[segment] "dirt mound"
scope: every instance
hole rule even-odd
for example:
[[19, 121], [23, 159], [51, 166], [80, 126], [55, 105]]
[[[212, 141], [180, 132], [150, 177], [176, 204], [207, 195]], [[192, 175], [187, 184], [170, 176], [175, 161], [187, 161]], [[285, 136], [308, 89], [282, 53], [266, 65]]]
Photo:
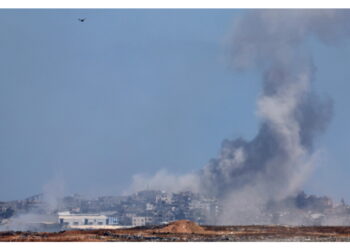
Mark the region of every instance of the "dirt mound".
[[188, 220], [181, 220], [173, 222], [162, 228], [157, 230], [157, 232], [162, 233], [198, 233], [196, 234], [204, 233], [205, 231], [205, 229], [200, 226], [196, 223]]

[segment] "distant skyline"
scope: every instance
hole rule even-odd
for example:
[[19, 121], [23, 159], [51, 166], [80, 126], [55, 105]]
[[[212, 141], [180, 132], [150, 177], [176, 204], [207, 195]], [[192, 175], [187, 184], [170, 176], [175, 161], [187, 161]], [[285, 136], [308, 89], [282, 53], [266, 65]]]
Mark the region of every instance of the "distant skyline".
[[[256, 135], [259, 123], [256, 113], [256, 98], [260, 92], [259, 71], [236, 72], [231, 69], [229, 56], [230, 36], [236, 17], [246, 11], [233, 9], [219, 10], [2, 10], [0, 12], [0, 149], [0, 200], [11, 200], [24, 198], [41, 192], [52, 183], [62, 182], [66, 193], [119, 195], [129, 187], [133, 175], [138, 174], [152, 175], [162, 168], [173, 174], [182, 174], [201, 169], [212, 158], [217, 156], [222, 140], [240, 136], [250, 139]], [[325, 133], [316, 142], [322, 158], [304, 188], [308, 194], [327, 195], [337, 200], [343, 198], [349, 202], [350, 156], [346, 151], [350, 146], [350, 136], [347, 130], [350, 125], [348, 89], [350, 53], [349, 42], [344, 43], [335, 48], [326, 47], [311, 39], [308, 43], [312, 50], [317, 73], [313, 86], [318, 94], [332, 97], [334, 104], [333, 118]], [[77, 18], [86, 18], [85, 22], [80, 22]]]

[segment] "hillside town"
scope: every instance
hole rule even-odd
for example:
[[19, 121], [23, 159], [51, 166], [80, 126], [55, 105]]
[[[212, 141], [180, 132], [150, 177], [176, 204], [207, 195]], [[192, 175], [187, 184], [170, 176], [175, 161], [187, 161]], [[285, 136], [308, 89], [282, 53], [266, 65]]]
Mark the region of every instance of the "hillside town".
[[[55, 224], [55, 229], [77, 228], [81, 229], [96, 228], [108, 228], [135, 227], [166, 224], [178, 220], [189, 220], [202, 225], [215, 225], [218, 217], [222, 214], [222, 205], [217, 199], [190, 192], [184, 192], [174, 193], [162, 191], [146, 190], [129, 195], [121, 196], [105, 196], [94, 198], [89, 198], [76, 194], [62, 198], [55, 209], [49, 209], [42, 194], [33, 196], [26, 199], [7, 202], [0, 202], [0, 229], [13, 229], [9, 226], [26, 220], [26, 224]], [[322, 225], [326, 224], [345, 225], [350, 224], [350, 207], [343, 200], [337, 205], [329, 197], [319, 197], [301, 192], [296, 196], [277, 203], [271, 202], [265, 212], [260, 224], [274, 224], [279, 225], [290, 224], [291, 218], [299, 225]], [[41, 216], [22, 216], [28, 214]], [[34, 228], [29, 226], [28, 230]]]
[[77, 194], [67, 196], [60, 200], [56, 209], [54, 210], [48, 208], [42, 195], [36, 195], [26, 199], [0, 203], [0, 225], [8, 223], [13, 218], [19, 215], [28, 213], [56, 215], [58, 223], [65, 227], [70, 227], [99, 226], [113, 225], [116, 226], [140, 226], [164, 224], [175, 220], [186, 219], [202, 224], [209, 224], [214, 222], [212, 220], [218, 216], [220, 212], [220, 207], [217, 200], [189, 192], [172, 193], [161, 191], [142, 191], [131, 195], [121, 196], [105, 196], [91, 199]]
[[206, 223], [210, 223], [210, 218], [215, 218], [219, 213], [219, 205], [217, 201], [213, 199], [189, 192], [172, 193], [161, 191], [143, 191], [127, 196], [106, 196], [88, 200], [78, 195], [74, 195], [66, 197], [62, 200], [64, 205], [61, 209], [67, 211], [71, 214], [104, 214], [106, 217], [107, 224], [111, 225], [136, 226], [155, 225], [167, 223], [175, 220], [186, 219], [194, 221], [201, 224]]

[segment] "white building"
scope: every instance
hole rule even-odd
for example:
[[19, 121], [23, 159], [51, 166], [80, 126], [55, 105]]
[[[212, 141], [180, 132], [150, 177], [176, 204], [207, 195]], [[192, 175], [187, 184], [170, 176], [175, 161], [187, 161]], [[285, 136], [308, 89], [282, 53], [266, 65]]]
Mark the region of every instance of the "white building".
[[72, 226], [91, 225], [108, 225], [109, 223], [108, 217], [104, 215], [96, 214], [72, 214], [69, 212], [62, 212], [58, 213], [58, 220], [60, 224], [67, 226]]
[[143, 216], [135, 216], [133, 217], [132, 218], [132, 226], [143, 226], [148, 225], [152, 223], [152, 219], [151, 217]]

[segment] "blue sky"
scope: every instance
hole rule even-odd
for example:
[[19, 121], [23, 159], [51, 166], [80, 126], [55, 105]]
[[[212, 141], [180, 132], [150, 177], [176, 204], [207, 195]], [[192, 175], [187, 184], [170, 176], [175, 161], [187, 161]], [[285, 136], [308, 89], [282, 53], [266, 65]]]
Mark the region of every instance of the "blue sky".
[[[257, 71], [235, 72], [229, 66], [227, 53], [230, 33], [236, 16], [243, 14], [244, 10], [1, 10], [0, 17], [0, 200], [9, 200], [23, 198], [41, 192], [44, 186], [58, 176], [64, 181], [66, 193], [101, 194], [119, 194], [130, 184], [132, 175], [142, 173], [151, 175], [163, 168], [174, 174], [182, 174], [200, 169], [212, 158], [218, 154], [222, 139], [240, 136], [250, 139], [256, 134], [259, 122], [255, 114], [256, 100], [260, 90], [260, 77]], [[343, 197], [350, 202], [348, 191], [350, 172], [348, 165], [350, 156], [347, 152], [350, 145], [350, 137], [348, 130], [350, 123], [348, 94], [350, 46], [345, 43], [336, 48], [326, 47], [314, 41], [310, 41], [317, 72], [314, 87], [318, 93], [332, 97], [334, 101], [334, 117], [327, 131], [317, 142], [318, 148], [322, 149], [322, 159], [305, 187], [309, 193], [330, 195], [336, 199]], [[87, 17], [84, 23], [77, 21], [81, 17]]]

